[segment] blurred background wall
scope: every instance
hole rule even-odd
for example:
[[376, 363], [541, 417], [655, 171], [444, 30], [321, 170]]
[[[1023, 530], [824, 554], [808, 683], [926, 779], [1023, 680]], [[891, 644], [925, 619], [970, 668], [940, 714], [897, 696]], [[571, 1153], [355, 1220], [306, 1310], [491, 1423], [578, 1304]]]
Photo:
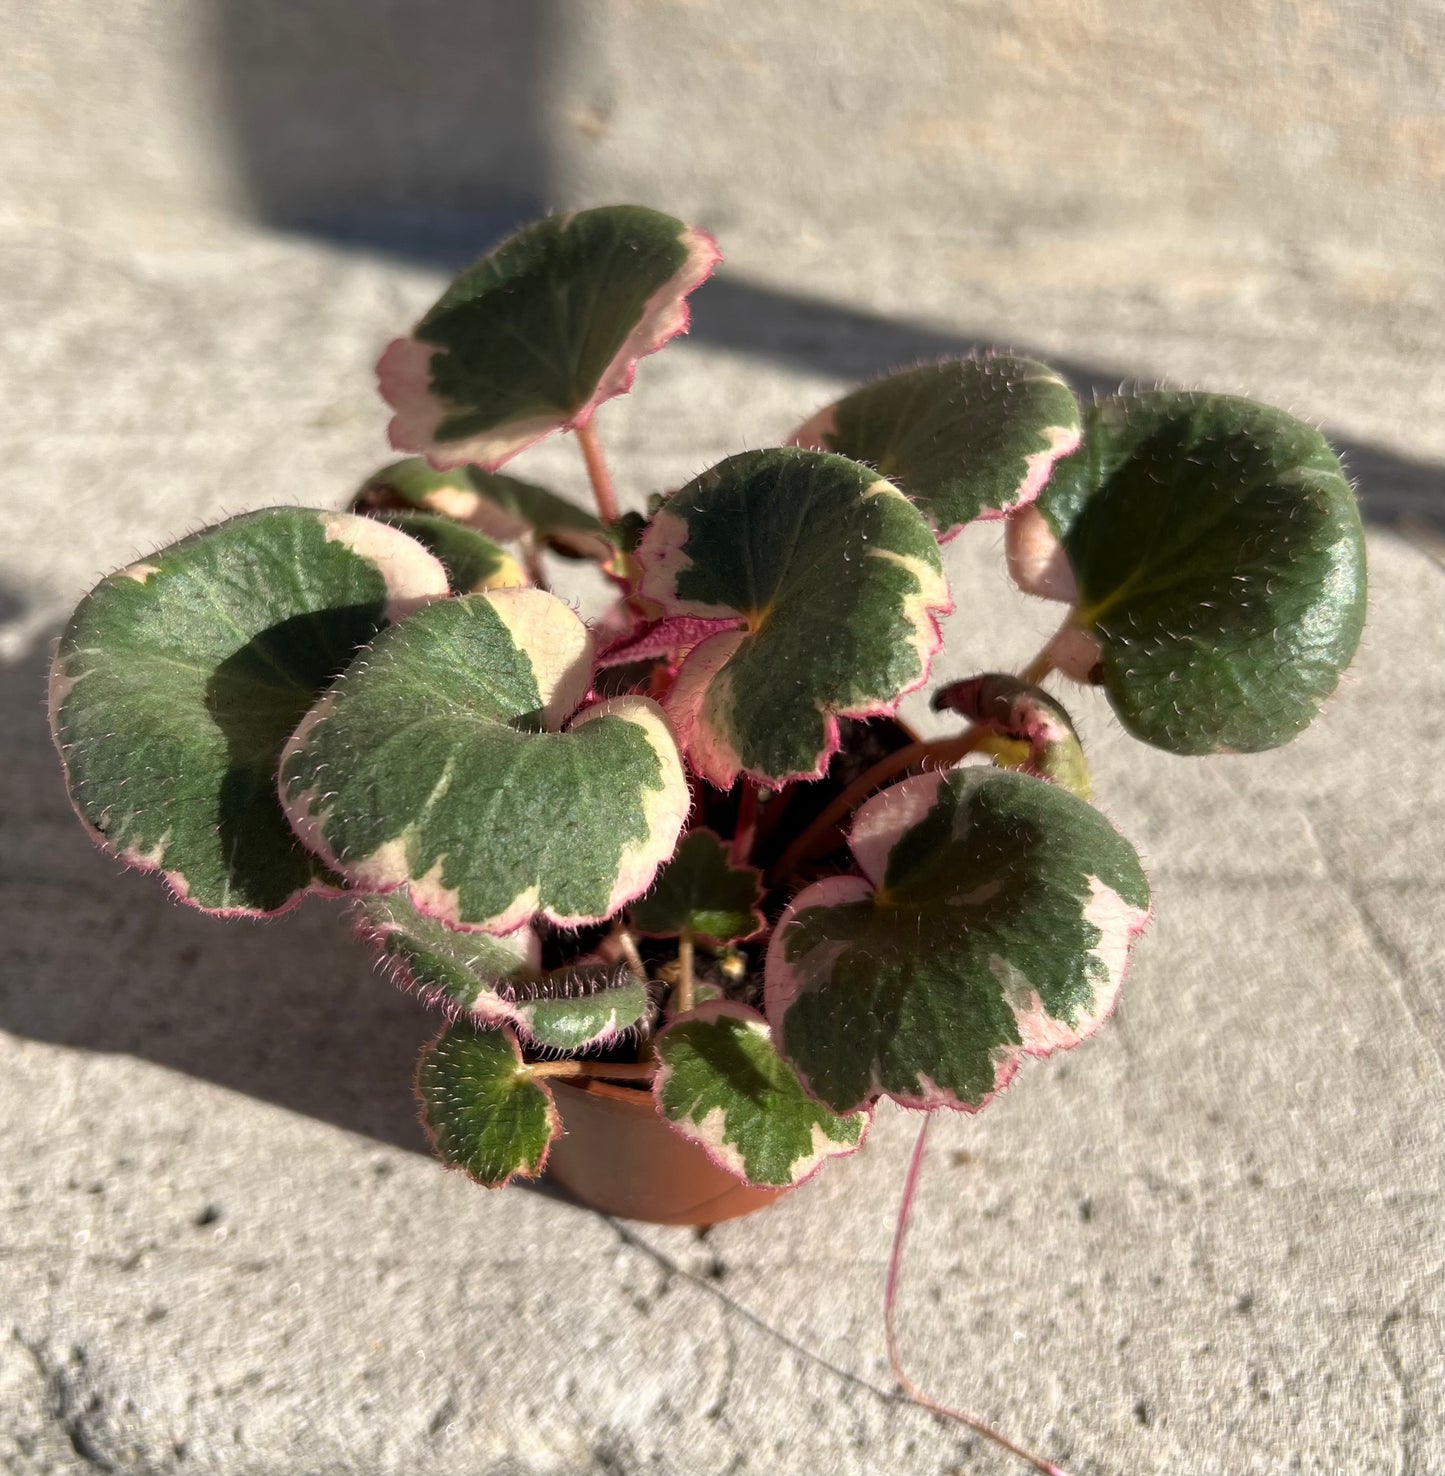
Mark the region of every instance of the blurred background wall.
[[[127, 378], [135, 316], [151, 310], [191, 337], [190, 381], [222, 404], [237, 448], [262, 412], [294, 438], [303, 427], [279, 391], [247, 408], [217, 375], [254, 376], [330, 303], [332, 353], [352, 398], [305, 421], [318, 459], [336, 457], [341, 431], [321, 448], [315, 427], [367, 414], [373, 448], [382, 422], [366, 373], [377, 343], [431, 297], [441, 276], [541, 210], [633, 199], [693, 220], [721, 238], [728, 264], [696, 303], [693, 343], [839, 382], [985, 341], [1054, 357], [1083, 391], [1162, 380], [1254, 395], [1319, 419], [1345, 450], [1376, 520], [1413, 508], [1442, 521], [1442, 70], [1445, 6], [1434, 0], [819, 0], [787, 6], [744, 0], [35, 0], [0, 7], [0, 220], [17, 304], [8, 332], [14, 365], [54, 348], [53, 383], [88, 335], [112, 385]], [[390, 259], [403, 299], [357, 303], [333, 291], [345, 261]], [[267, 242], [293, 254], [237, 277], [237, 243]], [[207, 322], [203, 273], [228, 279]], [[60, 428], [48, 399], [35, 415], [53, 445]], [[240, 342], [265, 321], [275, 326], [264, 347]]]
[[325, 229], [329, 221], [435, 211], [507, 211], [632, 197], [705, 221], [724, 233], [739, 226], [861, 250], [876, 235], [981, 255], [996, 271], [1029, 274], [1070, 243], [1089, 243], [1069, 260], [1083, 286], [1148, 269], [1210, 289], [1238, 253], [1277, 255], [1299, 270], [1349, 275], [1356, 291], [1419, 298], [1440, 249], [1442, 8], [1432, 0], [875, 0], [779, 5], [750, 0], [49, 0], [3, 7], [0, 30], [8, 77], [0, 117], [7, 212], [162, 237], [220, 211]]

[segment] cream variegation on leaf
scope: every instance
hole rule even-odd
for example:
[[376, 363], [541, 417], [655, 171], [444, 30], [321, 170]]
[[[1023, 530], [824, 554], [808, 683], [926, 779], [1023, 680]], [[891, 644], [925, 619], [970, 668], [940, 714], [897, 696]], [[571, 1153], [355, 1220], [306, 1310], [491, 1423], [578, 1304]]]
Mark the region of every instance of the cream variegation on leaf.
[[417, 911], [452, 926], [505, 934], [537, 915], [570, 927], [607, 917], [646, 888], [660, 864], [671, 854], [688, 808], [688, 792], [671, 727], [656, 702], [628, 696], [580, 708], [592, 671], [592, 637], [566, 604], [546, 592], [530, 589], [497, 591], [439, 603], [379, 639], [304, 720], [281, 756], [281, 801], [299, 837], [358, 889], [384, 891], [405, 886]]
[[892, 713], [901, 697], [923, 683], [940, 640], [937, 619], [951, 608], [937, 544], [924, 518], [891, 483], [844, 457], [791, 448], [735, 455], [687, 485], [662, 504], [637, 549], [641, 596], [669, 616], [728, 622], [690, 648], [665, 703], [692, 767], [712, 784], [728, 789], [741, 773], [771, 786], [820, 775], [839, 743], [838, 719]]
[[1097, 810], [1053, 782], [987, 767], [969, 767], [920, 775], [879, 793], [858, 811], [849, 839], [861, 875], [830, 877], [803, 890], [786, 909], [772, 935], [766, 965], [766, 1011], [781, 1053], [795, 1066], [810, 1092], [838, 1111], [852, 1110], [884, 1094], [907, 1106], [977, 1109], [1009, 1081], [1022, 1058], [1068, 1047], [1093, 1032], [1114, 1005], [1132, 943], [1149, 918], [1150, 890], [1134, 850]]

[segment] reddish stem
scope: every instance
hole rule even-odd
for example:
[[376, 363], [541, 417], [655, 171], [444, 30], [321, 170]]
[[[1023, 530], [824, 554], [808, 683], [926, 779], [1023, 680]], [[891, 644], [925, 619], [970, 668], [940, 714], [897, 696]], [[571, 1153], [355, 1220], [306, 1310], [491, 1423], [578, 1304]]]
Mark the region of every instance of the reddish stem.
[[542, 551], [535, 534], [526, 536], [522, 543], [523, 562], [528, 575], [534, 587], [545, 592], [550, 592], [550, 586], [542, 560]]
[[597, 1078], [630, 1081], [650, 1081], [656, 1073], [656, 1063], [652, 1060], [641, 1062], [605, 1062], [569, 1059], [558, 1059], [527, 1063], [522, 1070], [531, 1077], [570, 1079]]
[[1055, 668], [1051, 652], [1051, 643], [1050, 647], [1046, 647], [1032, 659], [1020, 674], [1020, 680], [1037, 686]]
[[785, 880], [799, 865], [821, 849], [832, 830], [873, 792], [888, 780], [916, 765], [931, 762], [940, 768], [956, 762], [974, 748], [985, 734], [981, 728], [971, 727], [962, 734], [945, 739], [915, 742], [883, 758], [847, 787], [788, 847], [769, 874], [777, 881]]
[[[940, 768], [956, 762], [977, 747], [985, 736], [984, 728], [972, 726], [962, 734], [950, 738], [925, 741], [918, 740], [881, 760], [857, 779], [824, 810], [788, 848], [769, 873], [774, 881], [785, 881], [798, 865], [820, 850], [830, 831], [887, 780], [916, 765], [930, 763]], [[1037, 684], [1053, 669], [1050, 644], [1036, 655], [1023, 670], [1022, 680]]]
[[1001, 1433], [977, 1418], [937, 1402], [921, 1392], [903, 1370], [898, 1352], [894, 1315], [904, 1246], [925, 1152], [931, 1114], [924, 1114], [910, 1161], [898, 1214], [886, 1282], [884, 1315], [887, 1349], [891, 1369], [902, 1390], [909, 1399], [934, 1413], [962, 1424], [1005, 1449], [1047, 1476], [1069, 1476], [1062, 1468], [1012, 1442]]
[[751, 852], [757, 831], [759, 802], [759, 790], [756, 783], [745, 775], [741, 779], [741, 790], [738, 813], [729, 852], [730, 863], [735, 866], [745, 864]]
[[615, 525], [619, 520], [619, 510], [613, 486], [593, 424], [589, 423], [576, 427], [576, 434], [581, 448], [596, 502], [599, 516], [603, 523], [609, 526]]

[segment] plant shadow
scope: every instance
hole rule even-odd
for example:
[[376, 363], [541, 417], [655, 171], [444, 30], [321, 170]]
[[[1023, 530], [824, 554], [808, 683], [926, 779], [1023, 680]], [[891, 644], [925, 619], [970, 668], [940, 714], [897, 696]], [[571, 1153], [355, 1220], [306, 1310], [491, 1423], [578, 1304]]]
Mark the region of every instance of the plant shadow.
[[[982, 351], [997, 346], [969, 332], [872, 312], [804, 293], [749, 281], [725, 269], [691, 298], [690, 339], [696, 343], [846, 381], [862, 381], [903, 366]], [[307, 221], [305, 231], [341, 246], [455, 274], [523, 220], [508, 207], [471, 212], [429, 207], [364, 209]], [[1445, 464], [1411, 457], [1322, 426], [1355, 483], [1362, 514], [1367, 524], [1394, 528], [1409, 536], [1422, 524], [1437, 535], [1445, 531]], [[1023, 342], [1011, 341], [1010, 351], [1044, 360], [1062, 373], [1079, 396], [1086, 399], [1133, 387], [1153, 387], [1154, 378], [1059, 355]]]
[[[558, 70], [576, 36], [576, 8], [566, 0], [533, 0], [521, 6], [486, 0], [459, 7], [440, 0], [321, 0], [211, 0], [202, 13], [216, 63], [217, 105], [251, 214], [275, 228], [453, 273], [524, 221], [570, 202], [568, 132], [554, 115]], [[694, 297], [693, 336], [705, 344], [850, 380], [870, 377], [893, 367], [981, 348], [968, 332], [892, 317], [741, 278], [727, 270]], [[1325, 429], [1359, 484], [1363, 515], [1375, 524], [1420, 523], [1445, 529], [1445, 467]], [[1130, 376], [1118, 366], [1061, 361], [1044, 352], [1083, 395], [1112, 392]], [[601, 86], [607, 69], [599, 60], [594, 79]], [[1012, 342], [1011, 350], [1038, 353], [1026, 343]]]
[[[0, 925], [6, 940], [6, 967], [0, 973], [0, 1028], [18, 1037], [78, 1051], [128, 1055], [395, 1147], [429, 1154], [411, 1088], [418, 1052], [440, 1029], [440, 1017], [381, 976], [371, 950], [350, 933], [341, 900], [309, 899], [282, 916], [256, 921], [215, 919], [175, 900], [155, 876], [126, 870], [89, 842], [70, 809], [44, 716], [49, 640], [17, 663], [0, 665], [0, 738], [10, 759], [0, 783]], [[544, 1183], [539, 1192], [567, 1198]]]

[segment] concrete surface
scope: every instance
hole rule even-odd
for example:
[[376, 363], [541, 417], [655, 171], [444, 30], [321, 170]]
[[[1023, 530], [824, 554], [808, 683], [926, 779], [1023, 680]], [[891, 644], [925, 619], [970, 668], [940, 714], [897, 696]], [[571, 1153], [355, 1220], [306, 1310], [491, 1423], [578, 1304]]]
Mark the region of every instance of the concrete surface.
[[[695, 335], [651, 361], [599, 424], [629, 497], [677, 483], [731, 450], [776, 439], [853, 376], [986, 340], [1046, 354], [1086, 388], [1159, 380], [1249, 392], [1321, 420], [1346, 448], [1370, 517], [1371, 617], [1359, 661], [1319, 723], [1289, 750], [1253, 757], [1184, 762], [1132, 745], [1092, 697], [1076, 701], [1102, 802], [1150, 863], [1158, 910], [1115, 1021], [1083, 1049], [1031, 1068], [984, 1115], [937, 1122], [903, 1288], [905, 1358], [924, 1387], [995, 1421], [1083, 1476], [1133, 1473], [1442, 1473], [1442, 883], [1441, 379], [1437, 136], [1410, 122], [1438, 104], [1439, 59], [1416, 46], [1437, 8], [1257, 7], [1235, 23], [1274, 48], [1209, 47], [1224, 23], [1200, 6], [1130, 41], [1126, 86], [1101, 99], [1080, 81], [1144, 9], [1030, 6], [1008, 24], [981, 9], [853, 4], [839, 21], [882, 80], [794, 21], [774, 37], [759, 7], [542, 6], [488, 71], [530, 98], [513, 141], [544, 198], [574, 203], [633, 194], [718, 228], [730, 266], [699, 298]], [[882, 1111], [869, 1146], [762, 1217], [695, 1234], [612, 1223], [535, 1190], [477, 1191], [426, 1156], [408, 1096], [413, 1056], [432, 1024], [380, 979], [323, 903], [262, 927], [203, 919], [93, 851], [68, 812], [41, 712], [47, 647], [77, 597], [101, 574], [222, 514], [280, 501], [335, 503], [386, 454], [369, 368], [383, 340], [411, 320], [527, 181], [481, 144], [408, 203], [398, 161], [345, 171], [337, 119], [369, 117], [337, 74], [284, 147], [298, 83], [273, 57], [320, 43], [259, 2], [255, 33], [216, 51], [247, 8], [62, 3], [6, 11], [0, 29], [19, 87], [7, 89], [0, 272], [6, 537], [0, 550], [0, 917], [0, 1468], [8, 1472], [423, 1473], [450, 1476], [995, 1473], [1023, 1468], [893, 1397], [881, 1332], [883, 1272], [913, 1121]], [[1008, 593], [996, 533], [981, 529], [949, 550], [957, 603], [943, 675], [1025, 660], [1049, 632], [1052, 612]], [[246, 201], [275, 221], [329, 179], [349, 222], [305, 236], [246, 221]], [[862, 148], [869, 115], [907, 132], [899, 92], [913, 76], [921, 142], [873, 157]], [[581, 496], [573, 448], [542, 446], [518, 468]], [[689, 154], [677, 131], [713, 101], [720, 127]], [[1070, 190], [1048, 196], [1038, 178], [1063, 153]], [[1047, 126], [1030, 122], [1028, 100], [1054, 99]], [[473, 199], [459, 180], [497, 165]]]

